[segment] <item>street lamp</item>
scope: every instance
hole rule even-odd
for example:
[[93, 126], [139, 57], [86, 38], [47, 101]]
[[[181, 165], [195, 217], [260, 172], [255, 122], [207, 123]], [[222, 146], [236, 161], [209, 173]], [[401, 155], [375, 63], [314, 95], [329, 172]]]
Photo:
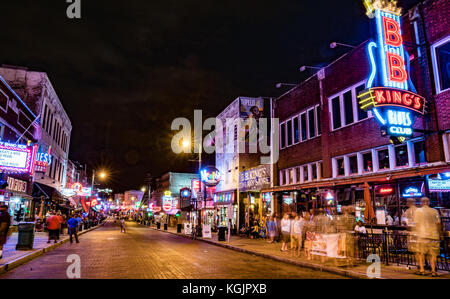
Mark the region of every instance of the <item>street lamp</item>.
[[334, 49], [335, 48], [339, 45], [342, 46], [352, 48], [356, 48], [356, 46], [354, 46], [342, 43], [335, 42], [331, 42], [333, 43], [330, 43], [330, 48]]
[[[93, 169], [92, 180], [91, 200], [89, 207], [89, 213], [88, 218], [91, 218], [92, 200], [94, 191], [95, 177], [95, 169]], [[108, 175], [103, 171], [101, 171], [99, 175], [101, 179], [103, 179]]]
[[319, 69], [317, 70], [323, 69], [319, 67], [307, 66], [303, 65], [305, 66], [301, 66], [299, 69], [301, 73], [302, 72], [306, 70], [307, 69]]
[[276, 88], [281, 88], [283, 86], [290, 86], [294, 87], [298, 86], [298, 84], [284, 83], [277, 83], [276, 86]]

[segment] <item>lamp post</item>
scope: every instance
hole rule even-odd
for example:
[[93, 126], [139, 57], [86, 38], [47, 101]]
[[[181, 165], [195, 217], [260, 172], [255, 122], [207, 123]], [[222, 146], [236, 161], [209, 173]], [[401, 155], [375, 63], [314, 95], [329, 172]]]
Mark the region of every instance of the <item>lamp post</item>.
[[[88, 217], [90, 220], [91, 216], [92, 202], [94, 192], [95, 176], [95, 169], [93, 169], [92, 180], [91, 200], [90, 199], [89, 212]], [[101, 172], [100, 174], [100, 178], [105, 178], [106, 176], [105, 172]]]

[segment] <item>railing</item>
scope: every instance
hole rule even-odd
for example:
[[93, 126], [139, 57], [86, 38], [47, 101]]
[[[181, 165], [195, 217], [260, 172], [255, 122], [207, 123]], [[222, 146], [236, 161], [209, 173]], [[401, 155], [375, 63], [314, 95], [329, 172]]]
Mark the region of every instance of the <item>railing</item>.
[[[408, 247], [409, 235], [403, 232], [384, 232], [380, 234], [373, 233], [361, 234], [357, 234], [356, 236], [357, 249], [355, 253], [357, 258], [365, 261], [370, 254], [377, 254], [380, 258], [381, 262], [387, 265], [391, 264], [411, 266], [418, 266], [416, 259], [415, 254], [411, 249], [411, 243]], [[436, 270], [450, 271], [449, 237], [445, 237], [440, 243], [440, 253], [437, 258]]]

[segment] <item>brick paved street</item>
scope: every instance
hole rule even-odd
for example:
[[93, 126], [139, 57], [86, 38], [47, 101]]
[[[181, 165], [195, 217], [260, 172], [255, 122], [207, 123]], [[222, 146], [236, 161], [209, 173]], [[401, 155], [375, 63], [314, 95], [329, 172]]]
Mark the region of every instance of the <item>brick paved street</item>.
[[335, 278], [343, 278], [337, 275], [308, 269], [238, 252], [197, 241], [149, 229], [128, 221], [128, 234], [121, 234], [118, 226], [109, 221], [102, 227], [80, 237], [80, 244], [68, 243], [5, 274], [1, 278], [66, 278], [67, 256], [71, 254], [78, 254], [81, 259], [81, 278], [187, 278], [191, 279], [202, 278]]

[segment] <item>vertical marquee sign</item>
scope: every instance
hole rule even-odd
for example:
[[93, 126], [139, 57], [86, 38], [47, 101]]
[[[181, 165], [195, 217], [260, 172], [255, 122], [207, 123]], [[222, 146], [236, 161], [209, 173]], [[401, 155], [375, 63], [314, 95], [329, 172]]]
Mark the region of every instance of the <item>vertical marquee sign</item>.
[[413, 135], [413, 128], [414, 118], [418, 115], [423, 115], [425, 111], [425, 99], [417, 93], [409, 75], [409, 57], [403, 45], [400, 11], [396, 1], [373, 0], [365, 0], [364, 2], [369, 18], [375, 18], [377, 37], [368, 44], [368, 55], [370, 60], [371, 70], [366, 89], [358, 94], [360, 108], [366, 111], [371, 110], [380, 124], [382, 130], [388, 135], [397, 137], [402, 140]]

